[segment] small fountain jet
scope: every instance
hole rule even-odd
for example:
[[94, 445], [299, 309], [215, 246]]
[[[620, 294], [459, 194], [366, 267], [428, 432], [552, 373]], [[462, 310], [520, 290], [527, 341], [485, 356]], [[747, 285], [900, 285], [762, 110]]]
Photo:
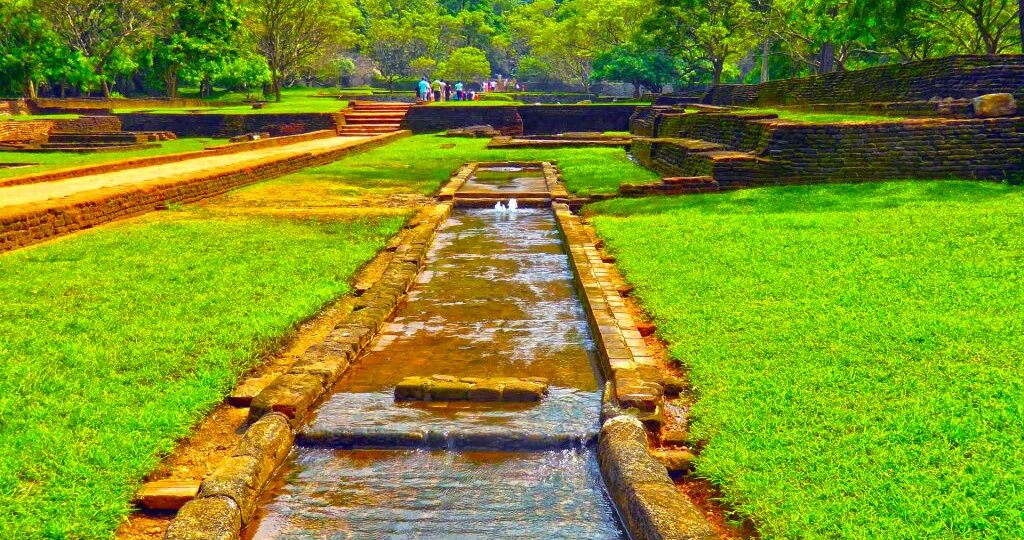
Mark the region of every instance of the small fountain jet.
[[507, 209], [500, 201], [496, 202], [496, 203], [494, 207], [494, 211], [497, 212], [503, 212], [507, 211]]
[[516, 199], [515, 198], [511, 198], [508, 203], [508, 211], [513, 212], [515, 212], [518, 208], [518, 204]]

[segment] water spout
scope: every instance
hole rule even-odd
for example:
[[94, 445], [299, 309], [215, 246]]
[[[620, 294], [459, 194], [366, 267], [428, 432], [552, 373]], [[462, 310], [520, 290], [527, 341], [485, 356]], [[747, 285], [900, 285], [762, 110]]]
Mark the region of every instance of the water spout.
[[495, 212], [504, 212], [506, 211], [506, 207], [499, 201], [498, 200], [493, 208]]
[[515, 198], [511, 198], [508, 203], [508, 210], [511, 212], [515, 212], [518, 208], [518, 204], [516, 199]]

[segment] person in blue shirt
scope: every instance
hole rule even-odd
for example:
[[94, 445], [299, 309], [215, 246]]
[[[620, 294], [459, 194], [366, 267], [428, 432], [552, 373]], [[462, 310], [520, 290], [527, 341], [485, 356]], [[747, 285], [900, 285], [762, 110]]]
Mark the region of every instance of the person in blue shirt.
[[456, 99], [458, 102], [464, 100], [464, 96], [463, 89], [464, 87], [462, 82], [458, 81], [455, 85]]
[[428, 97], [428, 94], [430, 86], [425, 76], [418, 82], [418, 98], [426, 101]]

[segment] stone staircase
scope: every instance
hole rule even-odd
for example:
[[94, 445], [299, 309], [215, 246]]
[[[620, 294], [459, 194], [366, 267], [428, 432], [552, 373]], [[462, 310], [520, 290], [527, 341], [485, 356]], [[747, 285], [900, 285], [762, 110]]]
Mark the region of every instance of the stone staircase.
[[48, 134], [43, 140], [25, 141], [7, 141], [0, 144], [0, 149], [25, 152], [51, 152], [55, 151], [83, 153], [110, 152], [141, 149], [158, 147], [160, 141], [172, 140], [176, 138], [172, 132], [136, 132], [114, 131], [72, 132], [62, 132], [56, 131]]
[[340, 136], [372, 136], [390, 133], [400, 130], [402, 122], [412, 104], [404, 103], [353, 101], [344, 112], [345, 125], [338, 131]]

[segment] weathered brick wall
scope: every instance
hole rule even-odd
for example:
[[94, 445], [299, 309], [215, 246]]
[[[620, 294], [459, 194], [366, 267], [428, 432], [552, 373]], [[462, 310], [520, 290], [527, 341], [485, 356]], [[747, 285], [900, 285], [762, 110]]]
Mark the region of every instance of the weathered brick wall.
[[182, 178], [176, 182], [154, 185], [107, 188], [101, 196], [91, 193], [70, 197], [65, 205], [42, 209], [35, 205], [16, 206], [0, 209], [0, 253], [41, 242], [54, 237], [118, 220], [141, 215], [164, 207], [169, 203], [188, 203], [221, 194], [237, 187], [280, 176], [308, 167], [329, 163], [349, 154], [366, 150], [386, 143], [403, 134], [394, 135], [316, 155], [311, 154], [273, 160], [241, 169], [216, 174]]
[[54, 120], [54, 132], [90, 133], [101, 132], [114, 132], [121, 131], [121, 122], [119, 118], [115, 116], [84, 116], [76, 119], [72, 119]]
[[835, 103], [927, 101], [936, 98], [972, 98], [986, 93], [1007, 92], [1015, 94], [1019, 99], [1024, 98], [1024, 55], [999, 55], [995, 56], [956, 56], [909, 63], [880, 66], [861, 70], [832, 73], [818, 76], [779, 80], [757, 85], [718, 85], [712, 88], [704, 98], [704, 103], [720, 105], [757, 105], [761, 106]]
[[516, 107], [509, 106], [418, 106], [410, 109], [402, 123], [402, 129], [410, 130], [416, 133], [435, 133], [452, 129], [480, 125], [489, 125], [507, 135], [523, 134], [523, 121]]
[[236, 105], [237, 103], [218, 102], [195, 99], [178, 98], [174, 99], [166, 98], [119, 98], [115, 99], [95, 98], [39, 98], [29, 101], [30, 105], [38, 109], [56, 110], [64, 109], [69, 110], [83, 110], [94, 109], [107, 110], [117, 108], [123, 109], [132, 108], [173, 108], [194, 107], [198, 108], [215, 106]]
[[0, 115], [19, 115], [30, 114], [30, 110], [27, 103], [24, 99], [8, 99], [4, 100], [0, 100]]
[[127, 131], [170, 131], [181, 137], [226, 137], [255, 132], [268, 132], [273, 136], [282, 136], [329, 129], [336, 130], [344, 123], [343, 114], [321, 113], [266, 114], [235, 115], [221, 114], [170, 114], [125, 113], [116, 115], [121, 121], [123, 129]]
[[7, 121], [5, 122], [0, 122], [0, 142], [22, 142], [45, 141], [54, 125], [54, 121]]
[[587, 132], [628, 131], [630, 117], [637, 110], [637, 105], [549, 105], [531, 106], [517, 106], [523, 121], [523, 130], [525, 135], [544, 134], [553, 134], [569, 132]]
[[774, 126], [762, 156], [782, 163], [798, 178], [816, 180], [863, 181], [909, 178], [938, 179], [950, 177], [997, 180], [1024, 172], [1024, 117], [995, 119], [937, 119], [875, 124], [791, 124]]
[[635, 105], [526, 105], [522, 106], [431, 106], [413, 107], [403, 121], [402, 128], [411, 130], [415, 133], [436, 133], [450, 129], [481, 125], [490, 125], [507, 135], [528, 134], [553, 134], [577, 131], [625, 131], [629, 129], [629, 119], [636, 109]]
[[763, 119], [775, 119], [774, 115], [743, 116], [734, 114], [704, 113], [669, 113], [659, 115], [655, 137], [698, 139], [723, 144], [731, 148], [747, 151], [756, 151], [762, 149], [767, 141], [767, 135], [770, 124], [757, 121]]
[[[998, 180], [1024, 172], [1024, 117], [989, 119], [926, 119], [871, 123], [844, 123], [822, 124], [788, 122], [729, 114], [710, 113], [658, 114], [653, 121], [660, 139], [636, 139], [631, 151], [643, 163], [667, 176], [681, 176], [713, 174], [718, 181], [742, 182], [744, 174], [760, 183], [783, 183], [789, 181], [870, 181], [919, 178], [923, 179], [960, 178]], [[732, 149], [751, 153], [748, 157], [710, 165], [708, 155], [686, 150], [670, 138], [700, 139], [723, 144]]]

